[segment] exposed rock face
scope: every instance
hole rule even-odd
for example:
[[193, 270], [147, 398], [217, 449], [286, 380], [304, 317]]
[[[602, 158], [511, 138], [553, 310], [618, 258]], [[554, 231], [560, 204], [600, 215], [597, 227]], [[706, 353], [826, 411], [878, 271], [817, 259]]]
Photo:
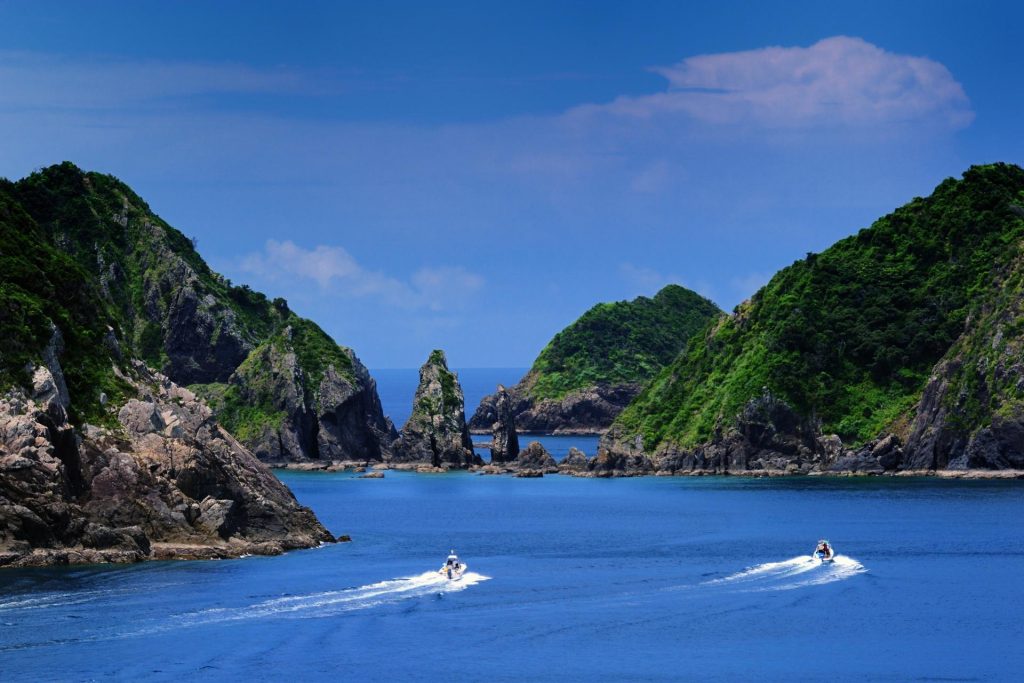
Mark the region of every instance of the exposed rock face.
[[515, 418], [512, 408], [512, 400], [505, 387], [499, 384], [495, 397], [495, 410], [496, 418], [492, 426], [491, 463], [504, 463], [515, 459], [519, 452], [519, 442], [516, 429]]
[[646, 474], [683, 474], [692, 473], [745, 474], [749, 473], [800, 474], [827, 471], [848, 471], [874, 473], [897, 469], [902, 456], [899, 439], [892, 435], [866, 445], [857, 452], [844, 450], [841, 440], [836, 435], [821, 435], [816, 425], [802, 418], [786, 403], [764, 390], [761, 396], [748, 402], [730, 429], [711, 442], [686, 449], [663, 445], [650, 454], [645, 451], [640, 437], [625, 441], [614, 428], [603, 438], [598, 456], [587, 465], [590, 476], [630, 476]]
[[527, 448], [520, 452], [517, 457], [515, 463], [516, 467], [521, 471], [534, 471], [544, 473], [554, 473], [558, 472], [558, 466], [555, 460], [545, 448], [538, 441], [533, 441], [528, 444]]
[[[640, 391], [641, 385], [633, 383], [607, 384], [602, 383], [579, 391], [571, 392], [561, 399], [536, 401], [524, 394], [524, 390], [519, 385], [506, 390], [513, 417], [519, 430], [528, 433], [591, 434], [604, 432], [616, 417]], [[471, 431], [480, 433], [488, 431], [499, 416], [498, 393], [483, 397], [470, 422]]]
[[129, 400], [118, 413], [122, 434], [88, 426], [81, 435], [68, 424], [65, 411], [48, 385], [49, 371], [42, 372], [33, 397], [10, 391], [0, 402], [0, 565], [17, 566], [90, 562], [126, 562], [147, 559], [230, 557], [245, 554], [275, 554], [288, 549], [314, 546], [333, 538], [309, 510], [299, 505], [287, 488], [212, 418], [209, 408], [165, 377], [140, 368], [139, 398]]
[[291, 343], [291, 330], [286, 327], [281, 339], [259, 346], [230, 378], [230, 384], [236, 388], [243, 402], [250, 405], [267, 406], [269, 418], [259, 423], [257, 428], [238, 435], [261, 460], [273, 463], [344, 460], [382, 461], [389, 456], [391, 444], [398, 436], [390, 420], [384, 417], [374, 381], [365, 367], [349, 349], [344, 349], [350, 365], [346, 374], [329, 364], [314, 391], [308, 377], [301, 367]]
[[559, 464], [559, 471], [565, 473], [578, 473], [587, 472], [589, 463], [587, 456], [581, 451], [574, 447], [570, 447], [567, 457]]
[[482, 463], [474, 453], [470, 436], [465, 420], [463, 394], [456, 375], [449, 370], [444, 351], [434, 350], [420, 370], [420, 381], [415, 395], [412, 414], [402, 429], [399, 439], [394, 443], [392, 459], [398, 462], [420, 462], [436, 468], [444, 466], [466, 467]]
[[143, 312], [150, 324], [158, 327], [164, 336], [162, 345], [168, 360], [163, 370], [178, 383], [187, 384], [225, 381], [253, 348], [253, 343], [239, 324], [236, 313], [222, 301], [206, 291], [194, 267], [169, 245], [165, 228], [146, 220], [143, 229], [149, 232], [149, 250], [139, 252], [141, 270], [151, 276], [143, 280], [145, 306]]

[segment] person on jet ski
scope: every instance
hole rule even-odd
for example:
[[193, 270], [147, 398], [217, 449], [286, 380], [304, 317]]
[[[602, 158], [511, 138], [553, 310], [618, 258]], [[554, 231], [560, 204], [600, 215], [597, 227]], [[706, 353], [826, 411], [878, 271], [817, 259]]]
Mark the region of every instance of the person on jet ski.
[[826, 558], [831, 556], [831, 550], [826, 540], [821, 540], [818, 545], [815, 552], [819, 552], [823, 554]]

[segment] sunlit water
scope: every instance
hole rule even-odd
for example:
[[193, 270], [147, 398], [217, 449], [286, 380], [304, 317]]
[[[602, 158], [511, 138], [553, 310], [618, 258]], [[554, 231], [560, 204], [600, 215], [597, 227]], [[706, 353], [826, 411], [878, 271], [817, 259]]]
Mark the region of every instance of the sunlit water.
[[[281, 476], [335, 533], [350, 533], [354, 542], [273, 557], [209, 562], [168, 562], [123, 566], [0, 571], [0, 680], [189, 679], [416, 680], [844, 680], [1015, 680], [1020, 669], [1024, 580], [1024, 486], [1010, 482], [950, 482], [937, 480], [666, 478], [598, 480], [551, 476], [542, 479], [387, 472], [384, 480], [355, 479], [349, 474], [283, 472]], [[435, 573], [452, 547], [470, 566], [462, 581], [450, 582]], [[819, 537], [828, 536], [838, 551], [837, 562], [824, 566], [808, 557]]]

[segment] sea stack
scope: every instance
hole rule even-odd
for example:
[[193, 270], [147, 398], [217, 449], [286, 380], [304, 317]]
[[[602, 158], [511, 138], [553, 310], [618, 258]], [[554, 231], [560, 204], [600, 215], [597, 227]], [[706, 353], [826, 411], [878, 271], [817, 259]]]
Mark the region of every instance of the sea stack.
[[515, 424], [515, 418], [511, 398], [503, 385], [498, 385], [495, 397], [495, 404], [496, 419], [492, 427], [491, 463], [503, 463], [515, 460], [519, 452], [519, 442]]
[[420, 380], [414, 399], [412, 412], [393, 448], [395, 461], [428, 463], [434, 467], [467, 467], [474, 464], [482, 464], [474, 453], [470, 436], [465, 420], [464, 397], [457, 376], [449, 370], [444, 352], [435, 349], [420, 369]]

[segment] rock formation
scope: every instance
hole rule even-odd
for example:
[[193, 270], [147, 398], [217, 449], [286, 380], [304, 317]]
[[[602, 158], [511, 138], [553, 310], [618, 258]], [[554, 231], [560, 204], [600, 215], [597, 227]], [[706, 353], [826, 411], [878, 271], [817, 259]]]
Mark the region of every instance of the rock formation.
[[301, 367], [295, 349], [293, 327], [287, 325], [279, 336], [256, 348], [229, 378], [228, 396], [206, 392], [212, 404], [231, 418], [230, 400], [240, 401], [242, 405], [263, 407], [265, 418], [246, 421], [239, 436], [261, 460], [271, 463], [356, 460], [381, 461], [387, 458], [397, 433], [389, 419], [384, 417], [374, 381], [365, 367], [350, 349], [341, 349], [345, 361], [338, 366], [327, 364], [318, 383]]
[[533, 441], [528, 444], [527, 448], [520, 452], [515, 461], [515, 465], [519, 472], [554, 473], [558, 473], [558, 465], [554, 459], [539, 441]]
[[399, 438], [392, 447], [394, 462], [420, 462], [436, 468], [445, 466], [466, 467], [482, 463], [474, 452], [469, 432], [465, 420], [463, 394], [456, 375], [449, 370], [444, 352], [440, 350], [434, 350], [420, 369], [420, 381], [414, 398], [412, 414], [402, 429]]
[[118, 411], [118, 429], [87, 427], [81, 433], [71, 426], [51, 371], [39, 366], [30, 396], [17, 389], [0, 398], [0, 566], [31, 566], [72, 563], [127, 562], [152, 559], [236, 557], [245, 554], [274, 554], [334, 540], [309, 509], [300, 506], [287, 488], [212, 418], [211, 410], [189, 392], [139, 364], [132, 382], [139, 397], [128, 400]]
[[[532, 399], [520, 384], [505, 390], [510, 409], [518, 430], [524, 433], [580, 434], [592, 434], [604, 432], [614, 419], [640, 392], [642, 385], [635, 383], [622, 383], [618, 384], [598, 383], [583, 389], [574, 391], [559, 399]], [[482, 432], [499, 419], [499, 394], [495, 393], [484, 397], [471, 418], [470, 427], [473, 432]]]
[[558, 466], [560, 472], [568, 474], [578, 474], [588, 471], [588, 458], [583, 452], [574, 447], [571, 447], [566, 457]]
[[511, 398], [504, 386], [498, 385], [494, 400], [495, 414], [495, 420], [492, 426], [491, 463], [496, 464], [508, 462], [514, 460], [519, 452], [519, 444]]

